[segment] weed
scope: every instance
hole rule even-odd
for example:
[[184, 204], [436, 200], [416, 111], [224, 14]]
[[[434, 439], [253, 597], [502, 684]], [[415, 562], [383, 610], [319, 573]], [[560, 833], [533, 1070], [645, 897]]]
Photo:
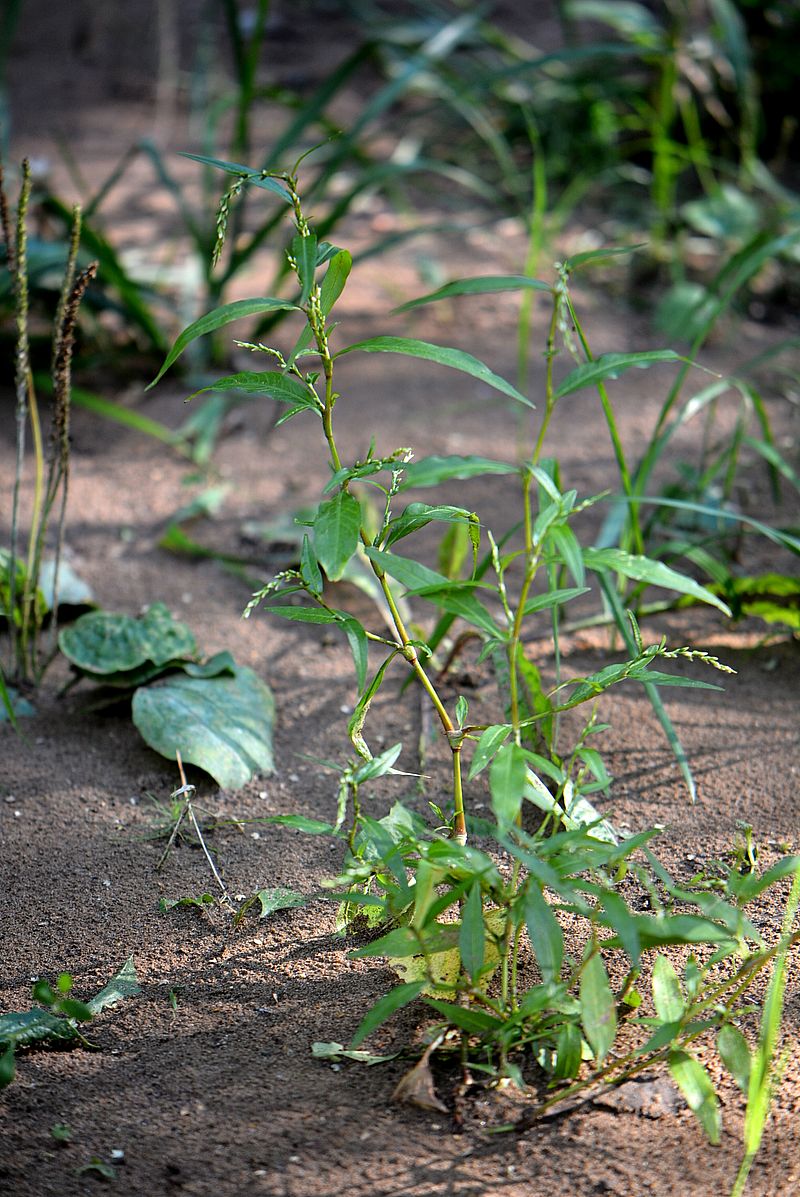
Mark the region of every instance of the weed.
[[[63, 542], [70, 469], [69, 429], [71, 398], [71, 366], [78, 309], [98, 265], [94, 263], [76, 277], [77, 252], [81, 223], [80, 209], [74, 209], [69, 253], [53, 329], [50, 377], [53, 396], [53, 414], [49, 449], [45, 449], [39, 407], [30, 363], [27, 244], [27, 219], [32, 179], [28, 163], [24, 161], [15, 222], [12, 229], [11, 210], [0, 166], [0, 214], [6, 261], [14, 297], [16, 333], [15, 372], [16, 410], [16, 449], [9, 550], [0, 550], [0, 611], [6, 618], [10, 636], [10, 657], [7, 676], [17, 684], [37, 685], [55, 652], [59, 606], [66, 569], [62, 561]], [[29, 429], [34, 447], [33, 499], [26, 551], [22, 547], [20, 499], [25, 469], [25, 446]], [[47, 598], [43, 592], [44, 549], [51, 520], [55, 530], [52, 594]], [[42, 626], [49, 611], [50, 617], [49, 645], [41, 643]]]
[[[41, 1044], [49, 1045], [94, 1047], [85, 1037], [79, 1028], [108, 1007], [127, 997], [134, 996], [140, 992], [132, 959], [130, 957], [104, 988], [86, 1003], [71, 997], [73, 978], [69, 973], [59, 974], [54, 987], [44, 980], [37, 980], [33, 986], [33, 997], [37, 1005], [26, 1011], [0, 1015], [0, 1089], [14, 1081], [16, 1073], [15, 1057], [19, 1051]], [[69, 1133], [56, 1134], [56, 1130], [69, 1132], [69, 1128], [53, 1127], [53, 1136], [64, 1141], [68, 1140]]]
[[[388, 958], [402, 981], [365, 1015], [350, 1045], [351, 1051], [398, 1009], [421, 996], [440, 1018], [440, 1028], [399, 1095], [429, 1106], [436, 1099], [428, 1061], [457, 1031], [463, 1063], [523, 1083], [526, 1060], [553, 1089], [523, 1121], [526, 1126], [549, 1111], [659, 1063], [665, 1064], [713, 1142], [720, 1136], [720, 1109], [711, 1078], [692, 1048], [701, 1033], [734, 1025], [754, 976], [775, 958], [742, 908], [799, 867], [797, 858], [787, 858], [763, 873], [722, 867], [720, 892], [676, 883], [647, 848], [653, 830], [622, 840], [588, 799], [611, 781], [592, 739], [603, 730], [593, 711], [571, 750], [559, 747], [559, 715], [632, 680], [645, 686], [680, 756], [680, 746], [658, 701], [658, 686], [713, 686], [660, 668], [678, 659], [732, 672], [702, 649], [645, 643], [634, 615], [624, 614], [612, 577], [659, 586], [727, 610], [719, 598], [687, 576], [643, 555], [634, 479], [623, 456], [605, 381], [624, 370], [682, 361], [672, 350], [592, 356], [567, 288], [567, 269], [560, 267], [553, 287], [529, 278], [462, 279], [417, 302], [485, 291], [531, 288], [550, 294], [544, 412], [530, 457], [521, 469], [477, 458], [429, 458], [415, 463], [408, 448], [378, 452], [374, 440], [365, 459], [346, 464], [340, 456], [334, 425], [336, 361], [352, 352], [398, 353], [435, 362], [480, 380], [529, 408], [528, 398], [468, 353], [416, 340], [384, 335], [334, 350], [332, 313], [350, 272], [350, 255], [319, 243], [305, 216], [295, 170], [269, 176], [293, 211], [296, 230], [288, 255], [305, 324], [289, 356], [259, 345], [277, 368], [228, 377], [218, 385], [264, 395], [286, 407], [282, 420], [309, 415], [319, 420], [330, 457], [331, 478], [306, 525], [298, 567], [284, 571], [253, 596], [245, 615], [261, 604], [286, 619], [338, 627], [351, 647], [359, 695], [348, 729], [355, 756], [339, 772], [338, 816], [330, 825], [291, 815], [265, 820], [343, 838], [348, 850], [344, 870], [332, 884], [346, 925], [361, 910], [386, 932], [352, 956]], [[403, 660], [438, 719], [452, 758], [452, 805], [445, 827], [431, 833], [419, 816], [397, 803], [383, 819], [369, 816], [360, 803], [360, 786], [398, 772], [399, 743], [373, 756], [365, 735], [370, 706], [394, 663]], [[587, 385], [597, 385], [630, 509], [634, 550], [581, 546], [570, 524], [584, 503], [561, 483], [558, 463], [542, 456], [548, 428], [560, 398]], [[630, 657], [586, 677], [563, 678], [558, 659], [559, 609], [586, 591], [590, 572], [599, 578], [629, 645]], [[482, 641], [480, 659], [493, 661], [506, 711], [505, 722], [473, 724], [463, 695], [449, 711], [429, 660], [457, 617]], [[482, 523], [467, 507], [411, 502], [394, 514], [405, 488], [499, 472], [518, 473], [521, 490], [521, 545], [485, 530], [489, 550], [481, 557]], [[336, 582], [359, 554], [368, 560], [388, 613], [389, 635], [373, 632], [331, 602], [323, 581]], [[433, 522], [461, 530], [473, 568], [467, 582], [396, 552], [397, 545]], [[523, 648], [523, 627], [544, 613], [553, 620], [557, 684], [548, 690]], [[472, 747], [469, 781], [488, 770], [492, 820], [469, 818], [464, 797], [462, 754]], [[227, 305], [183, 331], [167, 357], [158, 378], [196, 338], [239, 317], [238, 305]], [[415, 597], [431, 602], [442, 615], [427, 642], [409, 634], [401, 600]], [[559, 383], [553, 369], [558, 335], [571, 345], [573, 327], [585, 358]], [[353, 486], [373, 487], [381, 497], [380, 518], [368, 522]], [[578, 920], [583, 945], [576, 956], [568, 954], [559, 914]], [[468, 824], [512, 862], [502, 871], [491, 853], [467, 844]], [[692, 948], [681, 977], [662, 949], [669, 944]], [[649, 968], [654, 1014], [644, 1015], [638, 983]], [[521, 824], [526, 803], [538, 809], [541, 824], [532, 835]], [[614, 987], [613, 953], [627, 956], [627, 969]], [[381, 650], [382, 662], [370, 678], [369, 648]], [[249, 171], [236, 177], [241, 189], [262, 175]], [[698, 958], [695, 945], [708, 945], [707, 959]], [[643, 894], [652, 913], [638, 913]]]

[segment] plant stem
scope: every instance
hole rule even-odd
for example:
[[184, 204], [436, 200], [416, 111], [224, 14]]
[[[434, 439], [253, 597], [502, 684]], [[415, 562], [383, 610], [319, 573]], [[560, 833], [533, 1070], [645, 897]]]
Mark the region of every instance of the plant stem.
[[16, 450], [10, 538], [9, 613], [9, 626], [11, 641], [11, 670], [23, 678], [25, 673], [24, 646], [21, 627], [18, 633], [14, 616], [16, 597], [17, 552], [19, 533], [19, 500], [24, 465], [26, 424], [28, 413], [28, 400], [32, 385], [31, 380], [27, 323], [28, 315], [27, 242], [26, 219], [32, 184], [29, 161], [25, 159], [22, 164], [22, 177], [17, 212], [13, 283], [15, 300], [16, 334], [15, 384], [16, 394]]
[[[461, 754], [461, 741], [454, 738], [455, 727], [434, 685], [423, 666], [406, 628], [385, 573], [376, 563], [370, 560], [370, 565], [384, 595], [404, 656], [427, 694], [439, 718], [451, 749], [453, 761], [453, 796], [454, 804], [453, 839], [464, 845], [467, 837], [463, 793]], [[326, 313], [322, 311], [320, 286], [316, 283], [311, 290], [306, 311], [307, 320], [321, 361], [325, 382], [325, 392], [322, 416], [323, 428], [334, 471], [342, 470], [342, 463], [336, 442], [333, 426], [333, 412], [337, 398], [333, 385], [334, 362], [330, 350], [326, 325]], [[298, 233], [304, 237], [310, 235], [308, 223], [303, 213], [297, 187], [297, 179], [291, 174], [286, 181], [292, 201]], [[372, 541], [362, 524], [360, 538], [365, 547], [371, 547]], [[342, 484], [342, 490], [347, 491], [348, 485], [346, 481]]]

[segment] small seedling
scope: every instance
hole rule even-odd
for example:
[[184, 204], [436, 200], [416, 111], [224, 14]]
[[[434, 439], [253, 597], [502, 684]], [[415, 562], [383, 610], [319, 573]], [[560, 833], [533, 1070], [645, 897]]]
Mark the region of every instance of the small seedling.
[[76, 1170], [76, 1175], [95, 1174], [105, 1180], [111, 1181], [117, 1179], [117, 1172], [114, 1166], [104, 1161], [99, 1156], [94, 1156], [90, 1158], [89, 1162]]
[[54, 987], [44, 979], [33, 984], [33, 998], [38, 1004], [27, 1011], [0, 1015], [0, 1089], [13, 1082], [16, 1073], [15, 1058], [17, 1052], [39, 1045], [74, 1046], [78, 1044], [88, 1049], [96, 1050], [79, 1029], [79, 1024], [87, 1023], [104, 1009], [127, 997], [140, 993], [132, 958], [129, 958], [119, 971], [98, 994], [85, 1003], [70, 997], [74, 981], [69, 973], [59, 974]]

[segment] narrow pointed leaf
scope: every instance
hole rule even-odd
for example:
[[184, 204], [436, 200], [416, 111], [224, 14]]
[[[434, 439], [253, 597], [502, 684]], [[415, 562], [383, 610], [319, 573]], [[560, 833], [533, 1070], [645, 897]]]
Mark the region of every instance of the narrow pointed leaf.
[[[327, 271], [320, 288], [320, 304], [323, 315], [327, 316], [333, 308], [344, 288], [352, 266], [352, 258], [349, 252], [345, 250], [341, 250], [332, 257]], [[297, 340], [288, 360], [290, 365], [296, 360], [297, 356], [312, 343], [312, 333], [308, 324], [303, 330]]]
[[368, 663], [368, 641], [366, 631], [359, 621], [352, 617], [345, 617], [342, 621], [342, 626], [349, 643], [355, 668], [357, 685], [359, 693], [363, 690], [366, 682], [366, 675]]
[[672, 964], [666, 956], [659, 955], [654, 964], [652, 982], [654, 1005], [659, 1018], [664, 1022], [676, 1022], [683, 1016], [685, 1009], [685, 1003], [677, 974]]
[[477, 456], [452, 456], [431, 456], [409, 463], [405, 468], [404, 479], [401, 489], [434, 486], [451, 479], [464, 480], [483, 475], [518, 473], [518, 467], [507, 463]]
[[423, 359], [458, 370], [475, 378], [496, 390], [532, 408], [533, 404], [513, 386], [505, 380], [491, 371], [484, 363], [464, 351], [448, 347], [443, 347], [415, 339], [384, 336], [373, 338], [348, 346], [335, 356], [340, 357], [353, 351], [394, 353]]
[[361, 522], [361, 510], [359, 502], [348, 492], [342, 491], [331, 499], [320, 504], [314, 522], [314, 548], [317, 559], [331, 581], [340, 579], [346, 565], [355, 552], [358, 544]]
[[192, 341], [232, 322], [250, 316], [280, 310], [299, 310], [296, 304], [279, 299], [267, 297], [238, 300], [214, 309], [191, 324], [180, 334], [168, 354], [159, 372], [146, 389], [152, 389]]
[[230, 174], [246, 178], [249, 184], [268, 191], [278, 196], [287, 204], [293, 203], [285, 186], [275, 179], [270, 177], [263, 177], [262, 172], [245, 165], [182, 151], [182, 156], [208, 166], [212, 166]]
[[593, 386], [606, 380], [615, 378], [632, 367], [645, 368], [657, 363], [670, 362], [685, 362], [686, 359], [672, 350], [655, 350], [632, 353], [608, 353], [577, 367], [564, 379], [554, 394], [555, 401], [588, 386]]
[[619, 573], [631, 579], [689, 595], [703, 602], [713, 605], [730, 617], [731, 612], [725, 603], [716, 595], [687, 576], [678, 572], [658, 561], [639, 555], [634, 555], [615, 548], [587, 548], [582, 551], [585, 566], [596, 571]]
[[433, 292], [405, 303], [395, 309], [392, 314], [398, 314], [420, 306], [441, 300], [466, 295], [494, 293], [529, 289], [552, 293], [552, 286], [542, 281], [526, 276], [483, 276], [456, 280], [445, 285]]
[[613, 1044], [616, 1033], [616, 1016], [615, 1001], [604, 964], [599, 952], [595, 952], [586, 963], [581, 973], [580, 993], [581, 1020], [585, 1036], [598, 1062], [602, 1062], [608, 1054]]
[[526, 895], [524, 908], [526, 925], [542, 978], [544, 982], [559, 980], [563, 958], [564, 941], [562, 929], [551, 908], [537, 885], [531, 881]]
[[407, 1005], [419, 995], [425, 986], [425, 981], [419, 981], [398, 985], [373, 1005], [362, 1020], [349, 1044], [350, 1051], [356, 1048], [375, 1030], [398, 1010]]
[[501, 831], [507, 830], [518, 816], [527, 786], [528, 765], [524, 751], [518, 744], [505, 744], [499, 749], [492, 762], [489, 775], [492, 808]]
[[670, 1054], [669, 1063], [670, 1073], [684, 1096], [689, 1106], [700, 1122], [710, 1142], [715, 1145], [719, 1143], [721, 1132], [721, 1118], [719, 1102], [709, 1074], [698, 1060], [684, 1051], [675, 1051]]
[[323, 588], [323, 581], [321, 572], [308, 535], [304, 533], [300, 562], [302, 578], [313, 594], [321, 595]]
[[482, 897], [480, 883], [476, 881], [471, 888], [463, 909], [461, 927], [459, 933], [459, 949], [463, 968], [473, 983], [477, 982], [484, 962], [485, 952], [485, 928], [483, 917]]
[[724, 1064], [744, 1094], [748, 1094], [752, 1061], [751, 1053], [747, 1040], [740, 1030], [729, 1023], [725, 1023], [720, 1029], [717, 1036], [717, 1049]]
[[296, 263], [298, 275], [301, 287], [301, 295], [298, 302], [301, 307], [307, 303], [314, 282], [317, 263], [317, 238], [313, 233], [303, 236], [299, 234], [292, 239], [291, 248], [291, 253]]
[[264, 396], [280, 402], [292, 404], [298, 407], [307, 407], [319, 409], [319, 402], [309, 388], [294, 376], [283, 374], [277, 371], [241, 372], [226, 376], [194, 392], [189, 399], [206, 392], [230, 392], [235, 391], [255, 396]]
[[480, 773], [493, 758], [508, 738], [512, 729], [510, 724], [489, 726], [481, 735], [472, 758], [468, 779], [471, 780]]

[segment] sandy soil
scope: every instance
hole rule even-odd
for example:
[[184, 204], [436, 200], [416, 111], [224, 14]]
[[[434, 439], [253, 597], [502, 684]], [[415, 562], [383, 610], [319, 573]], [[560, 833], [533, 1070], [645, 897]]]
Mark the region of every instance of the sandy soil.
[[[398, 1107], [389, 1100], [405, 1059], [374, 1067], [325, 1064], [310, 1055], [314, 1040], [347, 1042], [365, 1009], [392, 985], [392, 975], [380, 961], [348, 960], [349, 943], [334, 934], [335, 907], [322, 901], [232, 930], [222, 913], [159, 912], [158, 900], [212, 888], [204, 858], [189, 845], [179, 846], [159, 872], [153, 796], [163, 802], [177, 783], [175, 767], [148, 750], [127, 718], [89, 713], [80, 690], [58, 699], [67, 669], [56, 662], [20, 739], [5, 724], [0, 789], [2, 1010], [27, 1008], [32, 978], [71, 971], [77, 996], [90, 996], [132, 954], [143, 993], [99, 1016], [90, 1031], [100, 1051], [33, 1051], [20, 1059], [17, 1081], [0, 1096], [0, 1192], [11, 1197], [83, 1197], [104, 1183], [80, 1166], [124, 1151], [112, 1189], [139, 1197], [176, 1193], [194, 1197], [368, 1197], [457, 1197], [722, 1196], [731, 1186], [741, 1150], [742, 1098], [723, 1078], [723, 1143], [710, 1148], [689, 1110], [670, 1100], [637, 1113], [623, 1103], [601, 1103], [518, 1136], [485, 1133], [524, 1108], [524, 1099], [483, 1090], [454, 1105], [452, 1075], [436, 1074], [451, 1115]], [[276, 696], [276, 772], [235, 793], [219, 792], [200, 772], [191, 772], [203, 806], [230, 819], [292, 812], [328, 819], [336, 794], [330, 777], [299, 754], [342, 758], [347, 751], [344, 714], [356, 697], [347, 649], [319, 631], [240, 615], [250, 588], [214, 561], [187, 561], [158, 548], [159, 536], [187, 495], [187, 461], [141, 436], [75, 412], [68, 558], [106, 608], [134, 613], [158, 598], [191, 624], [208, 654], [226, 647], [269, 682]], [[652, 623], [652, 634], [711, 648], [737, 670], [719, 696], [677, 691], [667, 704], [698, 778], [699, 801], [692, 807], [645, 698], [632, 688], [618, 690], [605, 702], [607, 760], [615, 779], [609, 807], [618, 826], [635, 831], [663, 823], [662, 855], [669, 868], [693, 870], [731, 848], [738, 819], [751, 823], [765, 862], [798, 839], [797, 644], [762, 640], [762, 623], [729, 625], [716, 615], [692, 610]], [[517, 414], [486, 390], [442, 371], [375, 356], [341, 363], [339, 429], [345, 453], [363, 453], [374, 429], [384, 450], [409, 443], [422, 454], [475, 452], [513, 460], [521, 434]], [[416, 262], [437, 252], [446, 277], [518, 268], [520, 233], [503, 223], [470, 238], [468, 271], [459, 245], [421, 246], [354, 273], [343, 310], [348, 340], [390, 329], [468, 348], [501, 373], [514, 376], [514, 301], [482, 300], [389, 325], [388, 308], [422, 290]], [[254, 552], [253, 572], [269, 573], [271, 560], [241, 540], [245, 520], [268, 520], [319, 496], [325, 457], [300, 419], [271, 433], [269, 413], [254, 406], [238, 411], [215, 457], [215, 469], [232, 486], [219, 518], [194, 533], [219, 546]], [[218, 828], [211, 842], [233, 893], [286, 884], [310, 893], [338, 864], [338, 848], [295, 832], [249, 824]], [[765, 1144], [750, 1180], [752, 1197], [786, 1197], [799, 1190], [800, 1066], [796, 1049], [800, 1004], [795, 968], [787, 994], [786, 1031], [790, 1054]], [[565, 483], [588, 495], [613, 484], [613, 458], [595, 400], [580, 395], [564, 403], [549, 442]], [[107, 101], [105, 148], [97, 109], [76, 106], [73, 136], [92, 170], [112, 157], [108, 129], [121, 137], [153, 120], [151, 97], [122, 95]], [[595, 350], [646, 348], [650, 334], [640, 311], [589, 288], [580, 299]], [[613, 392], [632, 456], [645, 444], [665, 386], [663, 373], [621, 378]], [[373, 721], [389, 743], [402, 738], [411, 770], [421, 724], [417, 697], [388, 692]], [[703, 363], [721, 370], [756, 352], [781, 331], [748, 322], [722, 333]], [[145, 401], [142, 374], [125, 379], [116, 396], [174, 427], [184, 415], [180, 382], [167, 382]], [[512, 482], [459, 484], [454, 493], [500, 532], [512, 521]], [[601, 632], [582, 632], [568, 640], [567, 666], [577, 674], [612, 659]], [[400, 1051], [425, 1023], [424, 1010], [412, 1006], [373, 1036], [376, 1051]], [[118, 235], [129, 243], [159, 234], [159, 213], [133, 204], [126, 224], [124, 192], [117, 201]], [[763, 474], [753, 465], [736, 494], [746, 513], [778, 519]], [[52, 152], [39, 112], [22, 107], [14, 130], [19, 151]], [[6, 389], [0, 445], [6, 519], [13, 455], [12, 397]], [[777, 935], [785, 891], [776, 890], [753, 916], [769, 940]], [[355, 244], [392, 216], [380, 204], [338, 237]], [[785, 445], [797, 430], [777, 385], [766, 398]], [[42, 52], [28, 31], [14, 66], [21, 89]], [[427, 798], [445, 791], [446, 771], [442, 745], [433, 744]], [[470, 702], [490, 712], [495, 700], [486, 676], [477, 672]], [[760, 569], [772, 557], [758, 544], [745, 548], [745, 563]], [[60, 1122], [73, 1128], [70, 1144], [56, 1144], [50, 1129]], [[358, 593], [336, 597], [371, 618]], [[530, 647], [546, 667], [549, 647], [543, 638]], [[674, 456], [697, 450], [690, 431]], [[469, 800], [486, 802], [484, 788], [476, 783]], [[411, 793], [407, 801], [424, 811], [427, 800]], [[530, 394], [541, 388], [538, 364]]]

